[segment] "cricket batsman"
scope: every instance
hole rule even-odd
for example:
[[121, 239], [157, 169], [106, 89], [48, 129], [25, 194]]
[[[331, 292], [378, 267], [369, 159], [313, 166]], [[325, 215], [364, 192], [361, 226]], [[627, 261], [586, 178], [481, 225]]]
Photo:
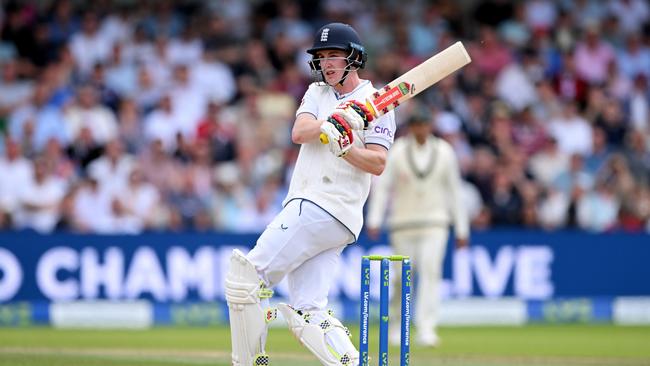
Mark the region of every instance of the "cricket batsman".
[[[286, 320], [292, 333], [324, 365], [359, 365], [358, 352], [351, 341], [349, 332], [326, 308], [332, 272], [340, 260], [340, 255], [346, 246], [355, 242], [363, 225], [363, 208], [369, 193], [372, 175], [380, 175], [383, 171], [396, 127], [392, 111], [373, 121], [373, 115], [360, 100], [376, 91], [370, 81], [361, 79], [357, 72], [366, 64], [367, 54], [357, 33], [349, 24], [331, 23], [318, 30], [312, 47], [307, 51], [313, 57], [309, 63], [316, 80], [307, 90], [297, 111], [292, 131], [292, 141], [301, 146], [283, 209], [272, 221], [258, 239], [254, 248], [246, 255], [237, 250], [233, 251], [225, 284], [231, 331], [233, 365], [269, 365], [269, 357], [265, 351], [268, 322], [275, 318], [276, 310], [269, 308], [269, 298], [273, 295], [272, 288], [287, 276], [289, 287], [289, 304], [279, 304], [278, 308]], [[321, 144], [319, 137], [323, 133], [327, 138], [328, 144]]]

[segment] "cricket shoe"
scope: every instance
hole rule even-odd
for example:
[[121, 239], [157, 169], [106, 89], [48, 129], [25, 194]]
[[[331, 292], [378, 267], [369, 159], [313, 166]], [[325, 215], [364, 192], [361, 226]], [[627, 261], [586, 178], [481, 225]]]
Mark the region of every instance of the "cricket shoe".
[[401, 343], [401, 333], [400, 329], [390, 328], [388, 338], [389, 344], [393, 346], [399, 346]]
[[427, 333], [418, 334], [415, 340], [417, 345], [427, 347], [432, 347], [434, 348], [439, 346], [441, 342], [439, 337], [434, 333], [430, 332], [425, 332]]

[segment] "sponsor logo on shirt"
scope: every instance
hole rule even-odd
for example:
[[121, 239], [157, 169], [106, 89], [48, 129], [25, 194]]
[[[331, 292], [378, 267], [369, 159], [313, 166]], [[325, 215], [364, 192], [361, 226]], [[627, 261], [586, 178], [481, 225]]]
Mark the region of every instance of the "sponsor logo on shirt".
[[374, 132], [377, 133], [386, 135], [391, 138], [393, 137], [393, 131], [386, 127], [379, 126], [375, 126], [374, 128]]

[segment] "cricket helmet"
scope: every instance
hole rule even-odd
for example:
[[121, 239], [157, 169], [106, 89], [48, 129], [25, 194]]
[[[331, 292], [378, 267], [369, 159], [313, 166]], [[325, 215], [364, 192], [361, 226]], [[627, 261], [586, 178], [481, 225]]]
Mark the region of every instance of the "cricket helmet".
[[351, 25], [340, 23], [330, 23], [318, 29], [313, 45], [307, 52], [313, 56], [309, 63], [314, 78], [318, 81], [324, 81], [320, 61], [316, 54], [319, 50], [329, 50], [334, 49], [346, 52], [347, 65], [343, 76], [339, 83], [342, 84], [352, 69], [360, 69], [364, 67], [367, 59], [367, 54], [357, 33]]
[[317, 33], [312, 47], [306, 51], [314, 56], [318, 50], [336, 49], [348, 52], [349, 54], [347, 57], [352, 67], [363, 68], [367, 59], [367, 54], [362, 44], [359, 36], [352, 26], [342, 23], [329, 23], [320, 28]]

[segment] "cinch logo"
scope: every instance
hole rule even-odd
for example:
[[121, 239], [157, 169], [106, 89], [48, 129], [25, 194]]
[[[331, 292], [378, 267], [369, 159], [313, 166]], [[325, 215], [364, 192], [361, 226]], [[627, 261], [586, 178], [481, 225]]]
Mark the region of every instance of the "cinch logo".
[[324, 28], [321, 34], [320, 41], [323, 42], [327, 42], [328, 40], [328, 38], [329, 28]]
[[388, 128], [387, 127], [375, 126], [374, 128], [374, 132], [387, 135], [392, 138], [393, 136], [393, 132]]

